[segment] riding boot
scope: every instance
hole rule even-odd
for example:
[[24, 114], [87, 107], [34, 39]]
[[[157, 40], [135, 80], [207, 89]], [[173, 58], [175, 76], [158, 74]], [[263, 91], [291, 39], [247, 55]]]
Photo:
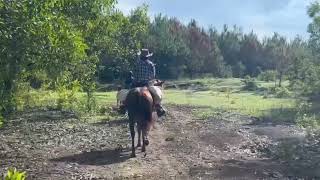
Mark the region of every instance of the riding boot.
[[159, 104], [158, 104], [155, 106], [158, 117], [161, 117], [166, 114], [166, 110]]

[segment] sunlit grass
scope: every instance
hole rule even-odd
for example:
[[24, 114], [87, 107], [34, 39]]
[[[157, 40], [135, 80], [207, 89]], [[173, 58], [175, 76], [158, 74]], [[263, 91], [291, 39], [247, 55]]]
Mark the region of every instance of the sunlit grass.
[[[164, 96], [163, 103], [166, 104], [192, 105], [197, 106], [207, 106], [206, 111], [201, 112], [204, 116], [209, 115], [208, 113], [214, 112], [214, 109], [218, 109], [236, 112], [257, 117], [263, 116], [267, 113], [275, 110], [290, 109], [294, 108], [295, 104], [295, 99], [275, 98], [267, 98], [256, 92], [248, 92], [240, 90], [243, 85], [240, 79], [233, 78], [227, 79], [223, 79], [205, 78], [207, 79], [187, 80], [170, 81], [167, 83], [173, 83], [177, 84], [182, 83], [194, 83], [198, 84], [201, 83], [200, 86], [206, 86], [208, 90], [203, 91], [170, 89], [164, 91]], [[35, 100], [34, 105], [40, 107], [54, 107], [57, 103], [58, 95], [56, 92], [44, 91], [34, 91], [33, 94]], [[97, 107], [101, 108], [103, 107], [108, 108], [116, 105], [116, 91], [112, 91], [110, 92], [95, 92], [94, 95]], [[274, 82], [258, 82], [258, 85], [265, 88], [274, 86]], [[77, 93], [75, 97], [84, 103], [86, 102], [86, 97], [85, 93]]]
[[210, 107], [214, 109], [224, 109], [228, 110], [237, 111], [237, 112], [254, 116], [261, 116], [266, 112], [273, 109], [278, 109], [293, 108], [295, 104], [295, 100], [291, 99], [268, 98], [266, 99], [259, 95], [252, 93], [245, 92], [233, 93], [218, 92], [212, 91], [194, 92], [178, 90], [166, 90], [165, 95], [164, 102], [172, 104], [180, 104], [202, 106], [206, 106]]
[[[174, 89], [164, 90], [164, 96], [163, 103], [166, 104], [192, 105], [197, 106], [207, 106], [211, 109], [223, 109], [253, 116], [262, 116], [269, 112], [274, 110], [289, 109], [294, 108], [295, 104], [295, 99], [275, 98], [265, 98], [260, 94], [256, 92], [249, 92], [241, 91], [242, 84], [241, 79], [235, 78], [224, 79], [208, 78], [200, 79], [191, 80], [185, 79], [174, 81], [169, 81], [168, 83], [180, 84], [195, 83], [199, 83], [211, 90], [203, 91], [181, 90]], [[94, 94], [99, 105], [114, 105], [116, 102], [116, 92], [98, 92]], [[265, 88], [272, 87], [274, 86], [274, 82], [269, 82], [257, 81], [258, 85]]]

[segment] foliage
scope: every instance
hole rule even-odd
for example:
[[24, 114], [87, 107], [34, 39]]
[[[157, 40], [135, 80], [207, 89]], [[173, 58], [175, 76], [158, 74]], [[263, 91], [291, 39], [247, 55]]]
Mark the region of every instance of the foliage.
[[[101, 50], [99, 67], [98, 72], [100, 82], [111, 82], [118, 79], [123, 79], [125, 74], [131, 69], [132, 69], [137, 58], [136, 54], [138, 49], [140, 49], [147, 33], [149, 24], [149, 19], [147, 15], [147, 6], [143, 5], [144, 6], [139, 7], [132, 11], [130, 15], [126, 17], [119, 10], [104, 19], [101, 23], [100, 31], [104, 34], [95, 34], [99, 40]], [[109, 31], [104, 30], [109, 28]]]
[[291, 97], [291, 92], [285, 87], [276, 87], [275, 90], [275, 94], [277, 98], [287, 98]]
[[3, 116], [0, 115], [0, 129], [2, 127], [4, 120]]
[[254, 78], [249, 77], [251, 76], [246, 76], [244, 80], [241, 81], [245, 84], [244, 85], [243, 89], [246, 90], [250, 91], [254, 91], [258, 89], [258, 86]]
[[[320, 21], [319, 22], [320, 14], [320, 3], [316, 1], [308, 7], [308, 14], [313, 21], [309, 24], [308, 31], [310, 34], [310, 38], [308, 44], [302, 43], [298, 44], [301, 46], [296, 46], [295, 52], [299, 53], [297, 54], [291, 67], [292, 71], [291, 78], [293, 88], [299, 90], [299, 92], [305, 95], [318, 95], [320, 92], [320, 86], [319, 82], [320, 78], [319, 72], [320, 72], [319, 52], [320, 48], [320, 37], [319, 33]], [[294, 43], [297, 44], [299, 43]]]
[[265, 71], [260, 74], [259, 73], [258, 79], [262, 81], [270, 82], [271, 81], [275, 81], [277, 76], [277, 72], [273, 70], [269, 70]]
[[24, 172], [20, 172], [18, 171], [14, 168], [10, 168], [7, 172], [6, 176], [5, 176], [4, 180], [25, 180], [26, 178], [26, 173]]
[[246, 65], [245, 67], [241, 61], [239, 61], [233, 68], [232, 73], [233, 71], [233, 76], [238, 78], [242, 78], [245, 74], [246, 70]]
[[313, 104], [305, 101], [301, 101], [297, 106], [296, 121], [300, 126], [308, 128], [318, 128], [320, 125], [320, 120], [318, 116], [310, 111]]
[[30, 83], [34, 87], [45, 86], [49, 89], [57, 89], [61, 86], [70, 90], [73, 81], [78, 80], [84, 91], [92, 91], [97, 61], [97, 59], [101, 51], [100, 40], [102, 32], [106, 34], [113, 28], [109, 23], [109, 27], [101, 26], [102, 22], [106, 23], [111, 22], [108, 18], [112, 12], [114, 0], [94, 0], [89, 2], [79, 1], [58, 2], [34, 0], [28, 1], [2, 1], [0, 8], [0, 43], [1, 47], [0, 62], [0, 94], [1, 114], [7, 114], [17, 109], [19, 105], [19, 98], [16, 97], [20, 84]]
[[[152, 58], [156, 65], [159, 78], [169, 79], [202, 77], [207, 75], [215, 77], [237, 77], [242, 78], [246, 76], [255, 77], [259, 76], [259, 80], [280, 82], [277, 86], [281, 87], [285, 76], [290, 80], [290, 89], [303, 95], [315, 95], [320, 94], [320, 37], [319, 29], [320, 5], [316, 2], [310, 5], [308, 13], [313, 22], [309, 25], [310, 41], [305, 41], [298, 37], [291, 41], [276, 33], [272, 36], [260, 40], [255, 32], [244, 33], [239, 26], [228, 27], [226, 24], [220, 32], [213, 27], [206, 29], [200, 26], [195, 19], [186, 24], [176, 18], [164, 16], [160, 14], [150, 21], [148, 14], [148, 6], [143, 5], [131, 11], [130, 15], [125, 15], [114, 7], [116, 0], [93, 0], [89, 2], [82, 0], [61, 1], [37, 0], [13, 0], [0, 2], [0, 115], [5, 116], [15, 111], [33, 107], [37, 100], [31, 93], [36, 89], [49, 92], [57, 92], [58, 97], [55, 105], [61, 109], [79, 109], [86, 111], [97, 111], [97, 101], [94, 94], [97, 80], [104, 82], [114, 82], [121, 81], [126, 73], [133, 67], [137, 59], [137, 50], [143, 47], [148, 48], [155, 54]], [[246, 78], [243, 82], [246, 90], [257, 90], [257, 84], [253, 78]], [[277, 96], [286, 97], [290, 92], [284, 88], [277, 88]], [[86, 98], [81, 100], [77, 99], [76, 95], [78, 91], [85, 92]]]
[[[240, 54], [240, 58], [245, 67], [243, 69], [243, 73], [247, 75], [253, 76], [257, 76], [260, 72], [260, 66], [262, 66], [262, 61], [263, 47], [261, 43], [259, 41], [257, 35], [252, 32], [243, 36], [243, 40], [241, 42]], [[242, 77], [244, 76], [239, 76]]]

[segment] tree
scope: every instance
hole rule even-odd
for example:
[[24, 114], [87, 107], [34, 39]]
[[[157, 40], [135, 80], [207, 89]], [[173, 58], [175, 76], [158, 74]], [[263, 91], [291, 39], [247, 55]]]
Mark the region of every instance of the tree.
[[91, 89], [94, 84], [94, 79], [96, 60], [100, 50], [96, 48], [97, 36], [93, 36], [93, 31], [99, 27], [98, 22], [104, 17], [108, 16], [114, 3], [114, 0], [95, 0], [88, 2], [82, 0], [78, 1], [68, 1], [12, 0], [12, 1], [0, 1], [0, 26], [1, 30], [0, 37], [1, 52], [0, 57], [0, 68], [1, 74], [0, 79], [1, 113], [7, 114], [15, 109], [15, 94], [18, 89], [18, 85], [41, 77], [50, 89], [55, 89], [62, 86], [68, 88], [73, 85], [75, 81], [79, 81], [85, 90]]
[[241, 62], [245, 67], [246, 68], [241, 67], [241, 64], [236, 64], [237, 68], [239, 72], [239, 68], [245, 70], [245, 72], [242, 72], [253, 77], [258, 75], [259, 73], [259, 69], [258, 69], [262, 64], [261, 60], [262, 58], [262, 46], [257, 37], [257, 35], [252, 32], [249, 34], [244, 35], [243, 39], [241, 42], [241, 46], [239, 55], [241, 60]]
[[142, 47], [143, 40], [144, 40], [148, 30], [149, 23], [149, 19], [147, 15], [147, 6], [143, 5], [144, 6], [138, 7], [132, 11], [130, 15], [126, 17], [121, 12], [117, 11], [111, 14], [109, 18], [110, 18], [112, 23], [108, 23], [107, 19], [105, 20], [106, 24], [101, 28], [108, 29], [112, 28], [112, 31], [103, 31], [106, 33], [102, 35], [101, 34], [100, 39], [103, 40], [100, 47], [102, 52], [100, 59], [99, 77], [100, 81], [106, 82], [110, 82], [114, 80], [123, 78], [123, 74], [127, 73], [132, 68], [137, 56], [136, 55], [137, 51]]
[[[312, 49], [313, 55], [317, 57], [317, 58], [315, 59], [319, 59], [320, 51], [320, 33], [319, 35], [320, 29], [320, 3], [317, 1], [316, 1], [312, 3], [311, 4], [308, 8], [308, 14], [311, 19], [312, 19], [312, 23], [310, 23], [308, 27], [308, 31], [310, 34], [309, 44], [311, 49]], [[318, 60], [317, 64], [319, 64], [320, 63], [319, 60]]]
[[285, 37], [281, 37], [279, 34], [275, 33], [272, 37], [265, 40], [264, 45], [264, 55], [265, 59], [264, 68], [269, 70], [272, 69], [276, 70], [278, 75], [278, 79], [279, 81], [278, 86], [281, 88], [284, 75], [286, 74], [289, 68], [290, 62], [292, 59], [292, 50], [289, 43], [287, 41]]
[[239, 27], [235, 26], [234, 26], [232, 30], [229, 30], [227, 25], [225, 25], [223, 30], [220, 36], [218, 43], [220, 49], [225, 61], [228, 65], [235, 65], [239, 60], [239, 56], [241, 45], [241, 43], [243, 36], [242, 30]]

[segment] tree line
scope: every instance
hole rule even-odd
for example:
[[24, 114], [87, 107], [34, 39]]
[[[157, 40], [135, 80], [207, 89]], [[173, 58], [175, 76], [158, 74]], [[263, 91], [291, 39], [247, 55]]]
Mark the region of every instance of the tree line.
[[[276, 32], [270, 37], [266, 37], [259, 39], [257, 34], [253, 31], [247, 33], [243, 32], [241, 28], [235, 25], [229, 28], [226, 24], [221, 32], [212, 27], [206, 29], [200, 26], [196, 20], [191, 20], [188, 24], [184, 24], [175, 17], [171, 18], [160, 14], [151, 20], [145, 17], [143, 21], [146, 29], [142, 35], [137, 37], [142, 39], [136, 39], [142, 47], [149, 48], [154, 54], [152, 60], [156, 63], [159, 78], [167, 79], [188, 78], [202, 77], [206, 76], [213, 77], [233, 77], [242, 78], [246, 76], [255, 77], [260, 75], [272, 77], [277, 80], [277, 85], [281, 87], [283, 80], [290, 80], [292, 87], [300, 90], [306, 93], [315, 93], [319, 86], [313, 86], [312, 83], [318, 82], [319, 66], [318, 58], [319, 54], [318, 30], [319, 26], [318, 17], [319, 3], [315, 2], [308, 7], [308, 15], [314, 20], [309, 26], [308, 31], [310, 34], [310, 39], [304, 39], [297, 35], [294, 39], [290, 40]], [[100, 73], [99, 80], [103, 82], [111, 82], [115, 80], [124, 78], [127, 71], [132, 68], [137, 57], [134, 54], [131, 58], [127, 57], [121, 61], [108, 59], [103, 59], [102, 64], [107, 66], [102, 66], [107, 68], [100, 68]], [[147, 7], [141, 7], [142, 11], [147, 11]]]
[[220, 77], [241, 77], [248, 76], [255, 77], [263, 73], [272, 73], [276, 75], [280, 87], [283, 79], [289, 79], [292, 87], [308, 94], [313, 93], [318, 93], [320, 88], [319, 67], [320, 38], [319, 31], [320, 27], [319, 16], [320, 7], [319, 3], [313, 3], [308, 9], [308, 14], [313, 20], [309, 27], [310, 39], [304, 40], [298, 37], [291, 41], [276, 33], [271, 37], [260, 40], [255, 32], [245, 33], [237, 26], [229, 27], [225, 25], [221, 33], [213, 27], [206, 29], [202, 27], [193, 19], [188, 24], [184, 24], [178, 19], [160, 15], [151, 20], [147, 14], [148, 10], [147, 6], [142, 6], [133, 10], [128, 16], [115, 8], [116, 0], [64, 0], [0, 0], [0, 114], [5, 115], [16, 110], [18, 98], [22, 91], [41, 88], [47, 90], [59, 91], [62, 97], [65, 90], [76, 89], [87, 93], [87, 103], [89, 110], [95, 88], [96, 82], [112, 82], [123, 79], [128, 71], [132, 69], [137, 58], [137, 50], [143, 47], [148, 48], [155, 54], [152, 60], [156, 63], [159, 78], [168, 79], [174, 79], [184, 77], [192, 78], [205, 76]]

